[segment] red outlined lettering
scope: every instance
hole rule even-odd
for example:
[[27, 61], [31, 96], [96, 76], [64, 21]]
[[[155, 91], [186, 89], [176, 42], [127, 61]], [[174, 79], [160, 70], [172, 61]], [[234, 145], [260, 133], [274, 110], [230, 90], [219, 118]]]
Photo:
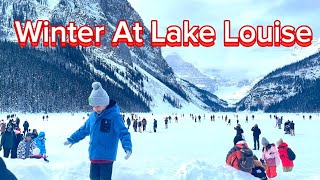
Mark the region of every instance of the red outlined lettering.
[[237, 47], [239, 43], [245, 47], [250, 47], [257, 43], [261, 47], [278, 47], [282, 46], [287, 47], [291, 47], [297, 44], [302, 47], [306, 47], [311, 45], [313, 37], [312, 29], [308, 26], [304, 25], [300, 26], [296, 29], [290, 25], [286, 25], [281, 28], [281, 23], [279, 20], [275, 20], [273, 26], [266, 26], [266, 32], [264, 32], [264, 27], [260, 25], [255, 28], [249, 25], [244, 25], [246, 26], [241, 27], [238, 33], [238, 37], [231, 37], [230, 29], [230, 21], [225, 19], [224, 24], [225, 31], [224, 38], [224, 43], [225, 47]]
[[263, 26], [257, 26], [257, 44], [261, 47], [272, 47], [273, 45], [273, 38], [272, 40], [273, 32], [273, 27], [271, 26], [267, 26], [266, 31], [266, 35], [264, 32]]
[[313, 38], [313, 34], [312, 30], [309, 26], [303, 25], [301, 26], [299, 26], [296, 31], [297, 44], [302, 47], [307, 47], [311, 45], [312, 43]]
[[167, 45], [171, 47], [181, 47], [182, 45], [181, 35], [182, 31], [181, 33], [181, 29], [180, 27], [176, 25], [172, 25], [167, 28], [167, 32], [166, 41]]
[[216, 38], [216, 34], [215, 29], [211, 26], [207, 25], [200, 27], [199, 36], [200, 44], [205, 47], [209, 47], [214, 46]]
[[230, 20], [225, 20], [224, 23], [224, 46], [227, 47], [239, 47], [239, 42], [237, 37], [231, 37], [231, 24]]
[[240, 44], [246, 47], [250, 47], [254, 45], [256, 41], [256, 32], [254, 28], [254, 27], [247, 25], [245, 26], [244, 26], [240, 29], [239, 34], [239, 38]]
[[281, 45], [287, 47], [292, 47], [295, 43], [295, 29], [294, 27], [290, 25], [286, 25], [281, 28]]
[[133, 47], [134, 45], [134, 41], [131, 34], [129, 26], [126, 20], [122, 20], [118, 21], [118, 26], [117, 24], [115, 32], [112, 38], [111, 45], [112, 47], [116, 47], [120, 44], [118, 43], [125, 43], [128, 45], [126, 46]]
[[71, 47], [75, 47], [79, 45], [85, 47], [92, 46], [93, 42], [95, 46], [101, 46], [101, 36], [106, 33], [105, 26], [96, 26], [93, 28], [87, 25], [84, 25], [78, 28], [74, 22], [69, 22], [66, 27], [62, 26], [50, 26], [50, 22], [47, 20], [37, 20], [33, 25], [31, 20], [28, 20], [24, 23], [16, 20], [14, 23], [14, 28], [17, 36], [18, 42], [21, 47], [26, 47], [29, 41], [32, 47], [37, 47], [42, 39], [43, 47], [50, 47], [48, 46], [57, 47], [57, 39], [59, 39], [61, 43], [60, 45], [63, 47], [68, 43]]
[[21, 47], [25, 47], [26, 46], [28, 41], [30, 41], [31, 45], [31, 46], [35, 47], [38, 46], [39, 42], [40, 42], [40, 38], [42, 31], [42, 25], [43, 21], [42, 20], [38, 20], [35, 27], [33, 27], [32, 22], [31, 20], [27, 20], [25, 23], [24, 27], [22, 29], [22, 24], [20, 21], [16, 20], [14, 22], [14, 28], [17, 36], [18, 42], [18, 43]]
[[140, 47], [142, 47], [144, 44], [144, 39], [140, 36], [143, 35], [144, 30], [144, 26], [141, 26], [143, 25], [139, 22], [135, 22], [132, 28], [132, 32], [134, 36], [134, 42], [135, 46]]
[[197, 36], [199, 32], [199, 26], [191, 26], [193, 27], [189, 28], [189, 20], [184, 20], [183, 23], [183, 46], [185, 47], [189, 47], [189, 43], [190, 43], [195, 47], [199, 47], [199, 42]]
[[162, 37], [159, 37], [158, 34], [158, 21], [156, 20], [151, 20], [151, 46], [156, 47], [165, 47], [166, 45], [166, 38]]

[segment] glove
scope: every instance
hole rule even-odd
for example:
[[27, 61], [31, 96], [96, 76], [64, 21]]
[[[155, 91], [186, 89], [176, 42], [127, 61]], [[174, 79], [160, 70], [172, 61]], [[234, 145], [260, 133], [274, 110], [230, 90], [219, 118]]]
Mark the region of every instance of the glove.
[[67, 140], [68, 141], [64, 142], [64, 144], [65, 146], [70, 145], [69, 147], [70, 149], [73, 144], [72, 142], [71, 144], [71, 142]]
[[131, 156], [132, 152], [129, 150], [127, 150], [125, 151], [126, 155], [124, 158], [126, 160]]

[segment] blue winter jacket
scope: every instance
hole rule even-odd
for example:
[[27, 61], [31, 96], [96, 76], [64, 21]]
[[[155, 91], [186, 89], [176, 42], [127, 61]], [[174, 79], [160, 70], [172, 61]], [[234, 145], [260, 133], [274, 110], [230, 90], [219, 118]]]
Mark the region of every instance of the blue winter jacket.
[[79, 128], [76, 132], [72, 134], [68, 141], [72, 143], [76, 143], [83, 139], [90, 134], [89, 151], [89, 158], [92, 160], [109, 160], [116, 161], [119, 138], [121, 141], [122, 146], [125, 151], [132, 151], [132, 147], [131, 138], [130, 134], [125, 126], [120, 114], [120, 110], [118, 106], [115, 101], [111, 100], [108, 107], [99, 115], [95, 112], [93, 112], [90, 114], [88, 119], [83, 126]]
[[[35, 139], [36, 145], [40, 150], [40, 154], [42, 155], [46, 154], [45, 139], [46, 141], [45, 137], [45, 133], [44, 132], [40, 132], [37, 138]], [[41, 139], [40, 141], [40, 137], [43, 137], [42, 141]]]

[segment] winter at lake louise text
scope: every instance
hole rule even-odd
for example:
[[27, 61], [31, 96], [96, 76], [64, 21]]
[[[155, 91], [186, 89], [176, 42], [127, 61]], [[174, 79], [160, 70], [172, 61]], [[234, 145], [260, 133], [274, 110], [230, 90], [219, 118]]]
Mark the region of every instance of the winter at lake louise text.
[[[29, 41], [32, 47], [37, 47], [42, 39], [42, 47], [55, 47], [60, 44], [63, 48], [68, 44], [72, 47], [80, 46], [85, 47], [94, 46], [98, 47], [101, 46], [102, 36], [109, 32], [105, 25], [100, 25], [92, 27], [85, 25], [79, 27], [73, 22], [69, 22], [67, 26], [52, 26], [48, 20], [38, 20], [34, 23], [30, 20], [23, 22], [16, 20], [14, 22], [14, 28], [19, 45], [25, 47]], [[306, 47], [312, 45], [313, 35], [312, 29], [306, 25], [302, 25], [296, 28], [290, 25], [282, 25], [280, 20], [275, 20], [273, 24], [265, 27], [260, 25], [256, 27], [249, 25], [242, 26], [239, 30], [237, 36], [231, 36], [231, 20], [225, 20], [223, 25], [224, 29], [224, 47], [239, 47], [240, 45], [244, 47], [251, 47], [255, 45], [262, 47], [291, 47], [295, 45]], [[159, 25], [157, 20], [151, 20], [150, 41], [152, 47], [187, 47], [191, 46], [196, 47], [214, 47], [217, 36], [215, 28], [209, 25], [193, 25], [187, 20], [183, 20], [182, 27], [178, 25], [172, 25], [167, 28], [165, 36], [160, 36], [158, 30]], [[132, 26], [129, 26], [126, 20], [119, 20], [112, 37], [111, 46], [116, 48], [120, 43], [124, 43], [130, 47], [140, 47], [144, 46], [144, 39], [142, 36], [144, 32], [144, 26], [139, 22], [134, 22]]]

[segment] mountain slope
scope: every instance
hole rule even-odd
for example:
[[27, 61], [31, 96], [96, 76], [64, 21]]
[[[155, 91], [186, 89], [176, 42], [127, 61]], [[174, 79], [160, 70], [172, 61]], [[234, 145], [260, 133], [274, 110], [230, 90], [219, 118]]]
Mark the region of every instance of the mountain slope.
[[[120, 107], [126, 111], [160, 111], [164, 104], [174, 109], [179, 109], [187, 107], [192, 107], [202, 109], [211, 109], [210, 105], [201, 105], [202, 99], [193, 97], [182, 85], [162, 56], [160, 48], [154, 48], [150, 46], [150, 32], [145, 26], [144, 30], [145, 46], [141, 48], [129, 47], [125, 45], [121, 45], [115, 48], [110, 46], [110, 42], [113, 30], [120, 19], [126, 19], [131, 26], [135, 20], [142, 22], [140, 17], [134, 10], [127, 1], [121, 0], [74, 0], [70, 1], [64, 0], [47, 2], [40, 0], [5, 0], [0, 4], [0, 8], [5, 10], [1, 13], [0, 30], [0, 36], [2, 40], [16, 41], [11, 22], [14, 18], [23, 21], [30, 19], [49, 19], [52, 25], [67, 25], [68, 22], [73, 21], [79, 26], [86, 24], [91, 26], [98, 25], [107, 25], [107, 34], [102, 39], [102, 46], [98, 47], [82, 48], [69, 48], [66, 50], [59, 48], [54, 49], [38, 47], [32, 51], [35, 55], [39, 53], [48, 59], [44, 60], [51, 65], [56, 66], [54, 63], [60, 64], [55, 70], [57, 74], [62, 73], [62, 76], [54, 75], [51, 81], [57, 81], [55, 86], [59, 88], [65, 88], [65, 84], [58, 79], [63, 76], [67, 77], [71, 73], [75, 73], [73, 81], [85, 80], [80, 82], [85, 84], [80, 93], [90, 92], [90, 85], [93, 80], [103, 81], [103, 83], [112, 97], [116, 98], [119, 102]], [[8, 89], [12, 92], [19, 94], [19, 89], [14, 85], [24, 81], [23, 75], [19, 80], [13, 82], [13, 86], [9, 86], [6, 82], [2, 89], [4, 90]], [[3, 68], [11, 68], [12, 79], [17, 78], [16, 73], [23, 70], [9, 63]], [[61, 105], [51, 111], [68, 111], [77, 110], [76, 107], [67, 109]], [[29, 82], [31, 87], [46, 83], [47, 79], [40, 78], [38, 82]], [[81, 89], [80, 84], [67, 83], [69, 89]], [[20, 110], [24, 111], [25, 107], [21, 105], [12, 106], [11, 110]], [[58, 92], [54, 92], [54, 87], [49, 93], [51, 97], [55, 98], [59, 96]], [[78, 100], [76, 104], [81, 107], [86, 106], [87, 102]], [[11, 99], [4, 99], [10, 106], [16, 102]], [[16, 60], [23, 56], [22, 51], [17, 51]], [[44, 72], [35, 68], [36, 73], [42, 76]], [[32, 111], [43, 111], [42, 107], [36, 107]], [[36, 63], [44, 61], [42, 57], [33, 61]], [[34, 102], [27, 98], [22, 103]], [[28, 64], [20, 62], [22, 67], [28, 67]], [[68, 94], [64, 93], [65, 96], [74, 97], [74, 94]], [[40, 94], [39, 90], [31, 90], [36, 94]], [[57, 105], [48, 100], [51, 107]], [[171, 96], [164, 102], [163, 97]], [[218, 99], [210, 98], [210, 102]], [[7, 55], [8, 51], [4, 51], [4, 56]], [[57, 54], [50, 54], [53, 50]], [[174, 103], [168, 99], [175, 99]], [[205, 93], [203, 96], [212, 96]], [[50, 91], [50, 86], [45, 89]], [[61, 70], [62, 66], [66, 69]]]
[[216, 92], [217, 87], [216, 86], [217, 82], [213, 80], [207, 76], [203, 74], [196, 68], [191, 64], [185, 61], [177, 54], [170, 54], [165, 57], [166, 60], [168, 64], [173, 70], [176, 75], [180, 78], [184, 79], [194, 84], [198, 87], [202, 89], [206, 90], [212, 93]]
[[[262, 110], [276, 112], [280, 111], [287, 112], [309, 111], [310, 112], [319, 110], [320, 101], [315, 102], [318, 98], [317, 95], [319, 85], [320, 71], [320, 52], [315, 54], [300, 61], [276, 70], [272, 72], [256, 84], [250, 92], [249, 95], [242, 99], [237, 105], [237, 110]], [[312, 101], [316, 104], [309, 105]]]

